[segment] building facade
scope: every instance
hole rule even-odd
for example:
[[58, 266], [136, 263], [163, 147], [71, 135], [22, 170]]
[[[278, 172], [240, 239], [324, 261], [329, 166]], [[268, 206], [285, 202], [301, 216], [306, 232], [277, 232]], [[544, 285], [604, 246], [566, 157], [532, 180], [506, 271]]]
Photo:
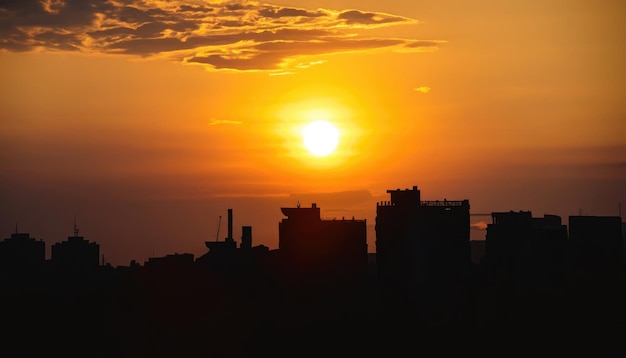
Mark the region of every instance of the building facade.
[[0, 269], [5, 270], [17, 270], [38, 269], [44, 264], [45, 258], [45, 242], [31, 237], [28, 233], [20, 233], [16, 232], [6, 239], [0, 242]]
[[569, 236], [575, 263], [580, 266], [594, 266], [615, 263], [623, 259], [624, 255], [624, 250], [622, 238], [622, 226], [621, 217], [617, 216], [569, 216]]
[[74, 236], [69, 236], [67, 240], [59, 243], [53, 244], [51, 248], [51, 261], [55, 267], [63, 269], [85, 271], [94, 270], [99, 266], [99, 260], [100, 252], [98, 243], [88, 241], [82, 236], [78, 236], [78, 230], [75, 226]]
[[491, 277], [503, 280], [511, 280], [518, 283], [523, 282], [533, 284], [548, 283], [559, 277], [564, 271], [568, 242], [567, 227], [563, 225], [559, 216], [553, 215], [544, 215], [544, 217], [533, 217], [530, 211], [492, 212], [492, 223], [487, 225], [486, 244], [486, 259]]
[[423, 282], [455, 279], [467, 273], [471, 260], [470, 235], [469, 200], [451, 201], [445, 199], [441, 201], [422, 201], [420, 191], [415, 185], [412, 189], [387, 190], [391, 200], [378, 203], [376, 221], [376, 259], [378, 276], [384, 286], [405, 286]]
[[310, 208], [281, 208], [282, 213], [286, 216], [279, 224], [279, 247], [280, 255], [285, 265], [299, 275], [305, 276], [309, 275], [341, 279], [357, 276], [366, 275], [368, 266], [366, 230], [366, 220], [345, 219], [337, 220], [322, 220], [319, 209], [314, 202]]

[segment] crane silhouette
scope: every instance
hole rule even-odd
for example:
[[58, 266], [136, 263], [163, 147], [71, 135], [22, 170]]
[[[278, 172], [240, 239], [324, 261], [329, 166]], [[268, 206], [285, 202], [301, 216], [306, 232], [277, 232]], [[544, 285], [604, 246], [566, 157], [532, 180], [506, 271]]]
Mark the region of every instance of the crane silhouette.
[[217, 242], [219, 239], [219, 233], [221, 224], [221, 220], [222, 216], [219, 216], [219, 218], [217, 230], [216, 239], [215, 241]]

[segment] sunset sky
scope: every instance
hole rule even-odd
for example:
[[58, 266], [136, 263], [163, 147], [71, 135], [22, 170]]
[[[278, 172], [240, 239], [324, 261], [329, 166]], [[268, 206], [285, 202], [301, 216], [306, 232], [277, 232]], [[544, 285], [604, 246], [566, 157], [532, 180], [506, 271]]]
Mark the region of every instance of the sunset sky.
[[[579, 1], [414, 0], [398, 1], [345, 0], [252, 2], [246, 1], [54, 0], [0, 1], [0, 240], [17, 230], [46, 241], [47, 247], [72, 235], [74, 216], [84, 238], [98, 242], [107, 262], [117, 266], [177, 252], [206, 253], [204, 242], [216, 240], [219, 216], [223, 217], [219, 240], [225, 238], [227, 208], [233, 208], [235, 240], [241, 239], [241, 225], [252, 225], [253, 243], [277, 249], [280, 207], [318, 204], [324, 217], [367, 218], [369, 251], [374, 252], [376, 201], [388, 200], [386, 189], [420, 187], [423, 200], [470, 200], [471, 213], [530, 209], [534, 215], [559, 214], [566, 224], [568, 215], [618, 215], [619, 204], [626, 210], [626, 2], [619, 0]], [[316, 157], [305, 149], [300, 132], [305, 125], [320, 118], [334, 124], [340, 133], [337, 149], [326, 157]], [[474, 216], [472, 222], [490, 222], [490, 217]], [[481, 238], [485, 231], [473, 230], [473, 238]]]

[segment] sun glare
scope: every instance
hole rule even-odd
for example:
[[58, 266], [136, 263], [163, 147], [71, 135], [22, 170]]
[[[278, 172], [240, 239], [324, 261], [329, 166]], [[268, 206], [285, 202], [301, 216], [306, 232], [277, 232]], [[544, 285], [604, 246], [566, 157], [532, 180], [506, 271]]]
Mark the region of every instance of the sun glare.
[[306, 125], [302, 131], [302, 136], [304, 144], [310, 153], [316, 156], [325, 156], [331, 154], [337, 146], [339, 142], [339, 133], [336, 127], [328, 121], [322, 120], [317, 120]]

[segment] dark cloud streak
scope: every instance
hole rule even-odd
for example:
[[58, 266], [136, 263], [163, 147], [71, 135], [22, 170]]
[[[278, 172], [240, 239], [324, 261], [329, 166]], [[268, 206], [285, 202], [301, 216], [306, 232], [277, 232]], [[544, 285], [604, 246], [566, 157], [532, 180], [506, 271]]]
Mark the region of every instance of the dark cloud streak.
[[366, 12], [362, 12], [357, 10], [348, 10], [342, 12], [338, 15], [338, 19], [345, 20], [345, 23], [351, 25], [379, 25], [398, 22], [399, 23], [406, 22], [410, 22], [411, 20], [406, 18], [379, 13]]
[[289, 8], [282, 8], [278, 9], [270, 7], [267, 7], [260, 10], [259, 13], [261, 16], [269, 18], [294, 17], [316, 17], [325, 16], [326, 14], [319, 12], [312, 12], [305, 10], [301, 9]]

